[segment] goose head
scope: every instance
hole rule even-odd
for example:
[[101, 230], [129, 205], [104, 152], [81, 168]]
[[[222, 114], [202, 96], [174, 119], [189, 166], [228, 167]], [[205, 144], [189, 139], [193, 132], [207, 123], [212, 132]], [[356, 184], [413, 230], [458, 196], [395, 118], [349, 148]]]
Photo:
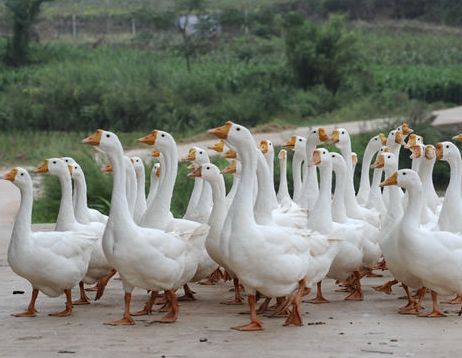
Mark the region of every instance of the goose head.
[[82, 140], [82, 144], [88, 144], [93, 146], [100, 151], [107, 153], [119, 152], [119, 153], [123, 152], [122, 146], [118, 138], [114, 133], [100, 129], [98, 129], [95, 133], [88, 137]]
[[162, 152], [168, 151], [175, 147], [176, 143], [173, 137], [168, 133], [164, 131], [158, 130], [153, 130], [150, 134], [144, 137], [137, 140], [138, 142], [153, 146], [154, 148], [159, 150]]
[[418, 144], [423, 144], [423, 137], [414, 133], [412, 133], [409, 137], [408, 141], [405, 146], [406, 149], [410, 149], [414, 146]]
[[238, 164], [237, 160], [233, 160], [220, 172], [223, 174], [235, 174], [237, 171]]
[[281, 150], [280, 151], [278, 155], [278, 159], [281, 160], [286, 160], [287, 156], [287, 151], [283, 149]]
[[76, 163], [76, 161], [71, 157], [64, 157], [60, 158], [65, 161], [64, 162], [68, 165], [71, 165]]
[[238, 153], [240, 151], [244, 152], [245, 151], [251, 150], [251, 148], [255, 148], [253, 138], [249, 130], [245, 127], [241, 125], [228, 121], [223, 126], [208, 130], [208, 133], [216, 136], [221, 139], [225, 140], [225, 144], [229, 147], [234, 151]]
[[221, 153], [225, 151], [225, 144], [223, 140], [220, 140], [218, 143], [214, 144], [211, 145], [207, 147], [207, 148], [215, 151], [219, 153]]
[[301, 136], [298, 136], [294, 135], [289, 141], [285, 142], [282, 146], [282, 148], [289, 149], [293, 149], [296, 154], [300, 154], [304, 156], [305, 156], [306, 146], [306, 138]]
[[434, 146], [429, 144], [430, 145], [425, 145], [424, 154], [424, 155], [427, 160], [434, 161], [436, 160], [436, 150]]
[[421, 186], [421, 182], [419, 177], [417, 173], [410, 169], [401, 169], [393, 174], [393, 175], [389, 177], [383, 182], [378, 186], [382, 187], [386, 186], [397, 185], [404, 189], [408, 189], [415, 186]]
[[[78, 163], [74, 162], [73, 164], [67, 164], [70, 165], [72, 168], [72, 173], [71, 175], [72, 179], [76, 180], [80, 180], [84, 178], [84, 174], [83, 171]], [[65, 161], [64, 157], [63, 160]]]
[[403, 124], [397, 127], [396, 130], [397, 130], [403, 134], [404, 138], [405, 138], [410, 134], [414, 132], [414, 130], [409, 127], [406, 123], [403, 123]]
[[383, 133], [379, 133], [379, 134], [375, 136], [370, 139], [367, 146], [373, 148], [371, 149], [375, 152], [379, 150], [381, 146], [386, 146], [387, 140], [387, 139]]
[[320, 145], [326, 142], [330, 139], [329, 136], [326, 131], [323, 127], [318, 127], [320, 128], [315, 128], [309, 131], [306, 139], [308, 144], [309, 143], [311, 146], [315, 146]]
[[188, 175], [188, 176], [199, 177], [209, 182], [219, 181], [221, 175], [220, 170], [217, 166], [211, 163], [205, 163], [203, 164], [198, 166], [194, 172], [189, 174]]
[[449, 161], [452, 159], [456, 159], [460, 160], [460, 152], [458, 148], [451, 142], [447, 141], [443, 142], [441, 142], [436, 144], [436, 159], [438, 160]]
[[6, 180], [10, 181], [14, 184], [19, 188], [23, 188], [31, 185], [32, 180], [28, 172], [23, 168], [19, 167], [15, 167], [8, 172], [2, 176], [0, 178]]
[[409, 157], [412, 159], [421, 160], [419, 159], [423, 158], [425, 151], [425, 145], [421, 144], [423, 143], [419, 143], [414, 145], [410, 148], [409, 148], [412, 152], [411, 156]]
[[335, 145], [339, 149], [347, 147], [351, 147], [351, 142], [350, 137], [348, 131], [344, 128], [336, 128], [332, 133], [330, 143]]
[[336, 152], [330, 152], [329, 154], [331, 159], [333, 168], [337, 171], [338, 170], [340, 169], [342, 172], [346, 172], [346, 163], [343, 157], [343, 156]]
[[72, 176], [73, 170], [73, 165], [67, 165], [63, 159], [57, 158], [50, 158], [41, 163], [41, 165], [37, 167], [34, 171], [34, 173], [48, 173], [56, 176], [63, 177]]
[[391, 131], [390, 131], [389, 135], [388, 135], [386, 144], [389, 148], [393, 149], [405, 144], [404, 139], [402, 132], [396, 129]]
[[139, 176], [144, 174], [144, 165], [142, 160], [138, 157], [134, 157], [130, 158], [131, 161], [135, 170], [136, 174]]
[[207, 151], [205, 149], [198, 147], [193, 147], [194, 151], [195, 155], [194, 153], [195, 158], [193, 161], [194, 163], [199, 165], [202, 164], [209, 163], [210, 161]]
[[313, 156], [309, 166], [311, 166], [315, 165], [320, 167], [320, 168], [328, 166], [332, 166], [332, 163], [329, 151], [327, 149], [323, 148], [318, 148], [313, 152]]
[[153, 167], [153, 169], [152, 169], [155, 174], [156, 177], [159, 178], [161, 173], [161, 167], [160, 163], [155, 163]]
[[274, 147], [271, 141], [265, 139], [260, 142], [260, 149], [262, 153], [266, 156], [274, 157]]

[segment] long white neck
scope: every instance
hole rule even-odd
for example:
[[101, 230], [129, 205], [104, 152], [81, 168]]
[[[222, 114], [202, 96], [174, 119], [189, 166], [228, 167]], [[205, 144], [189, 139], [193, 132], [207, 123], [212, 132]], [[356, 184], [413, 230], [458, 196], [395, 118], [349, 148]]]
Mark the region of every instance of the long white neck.
[[438, 195], [436, 193], [433, 182], [432, 175], [435, 162], [435, 159], [429, 159], [423, 158], [419, 168], [419, 175], [422, 182], [422, 186], [424, 194], [424, 199], [425, 203], [431, 210], [435, 212], [440, 202]]
[[418, 229], [420, 222], [421, 210], [423, 198], [422, 191], [422, 186], [420, 182], [416, 182], [414, 186], [406, 189], [409, 198], [408, 203], [407, 209], [404, 213], [402, 220], [402, 224], [401, 225], [406, 227], [409, 229]]
[[85, 178], [83, 172], [80, 177], [74, 179], [74, 187], [73, 198], [75, 198], [74, 207], [75, 218], [79, 223], [84, 224], [89, 224], [90, 222], [88, 211], [87, 200], [87, 187]]
[[113, 168], [113, 189], [111, 197], [111, 205], [107, 226], [111, 223], [122, 227], [127, 224], [135, 225], [130, 211], [127, 199], [126, 186], [126, 169], [124, 161], [123, 149], [121, 147], [106, 153], [110, 161]]
[[269, 169], [263, 154], [259, 151], [256, 151], [257, 159], [257, 176], [258, 188], [257, 197], [254, 208], [255, 221], [261, 225], [268, 225], [273, 224], [272, 211], [277, 208], [277, 201], [274, 189], [270, 184]]
[[61, 186], [62, 195], [61, 196], [60, 206], [56, 224], [55, 231], [65, 231], [70, 230], [70, 225], [74, 225], [76, 223], [72, 201], [72, 187], [71, 178], [69, 174], [58, 175]]
[[351, 146], [349, 143], [346, 145], [338, 146], [344, 159], [346, 164], [346, 184], [344, 194], [345, 192], [345, 203], [347, 211], [348, 216], [353, 218], [362, 219], [364, 218], [356, 199], [353, 180], [352, 171], [352, 165]]
[[10, 246], [9, 250], [15, 248], [19, 245], [26, 243], [26, 242], [31, 243], [31, 221], [33, 202], [33, 188], [32, 181], [31, 178], [26, 185], [19, 188], [21, 195], [21, 200], [19, 209], [13, 226], [11, 238]]
[[196, 177], [195, 179], [194, 177], [194, 185], [188, 204], [184, 217], [186, 219], [187, 219], [192, 216], [195, 208], [196, 208], [199, 201], [201, 195], [202, 189], [205, 183], [205, 181], [201, 179]]
[[318, 198], [307, 222], [307, 227], [312, 230], [320, 232], [322, 234], [327, 234], [331, 232], [333, 228], [332, 219], [331, 195], [332, 179], [332, 164], [326, 164], [321, 166], [320, 167], [320, 189]]
[[302, 184], [301, 173], [301, 164], [304, 159], [303, 155], [297, 152], [294, 153], [292, 164], [292, 169], [293, 179], [294, 191], [293, 196], [294, 200], [298, 203], [301, 193]]
[[288, 190], [287, 179], [287, 161], [286, 157], [282, 158], [279, 158], [280, 172], [280, 176], [279, 187], [277, 195], [277, 199], [280, 204], [283, 205], [287, 200], [291, 200]]
[[240, 173], [239, 175], [235, 173], [233, 176], [233, 182], [232, 186], [230, 190], [226, 196], [226, 207], [228, 210], [231, 205], [236, 193], [239, 186], [240, 180]]
[[462, 226], [460, 219], [460, 214], [462, 213], [461, 190], [461, 161], [460, 152], [456, 155], [448, 157], [448, 162], [450, 166], [450, 180], [446, 192], [438, 223], [441, 230], [452, 231], [459, 231]]
[[[227, 210], [226, 205], [226, 201], [225, 196], [226, 192], [225, 183], [222, 175], [220, 175], [220, 179], [218, 180], [211, 181], [210, 184], [212, 191], [213, 204], [212, 211], [209, 218], [208, 223], [211, 229], [209, 230], [211, 231], [220, 233], [225, 219]], [[219, 239], [219, 233], [218, 236]]]
[[163, 159], [161, 166], [162, 170], [165, 170], [165, 175], [160, 184], [157, 191], [157, 194], [150, 206], [146, 211], [141, 220], [141, 226], [145, 226], [163, 229], [167, 226], [170, 221], [171, 216], [170, 211], [171, 202], [178, 168], [178, 162], [176, 146], [174, 146], [168, 150], [163, 150], [161, 159]]
[[383, 169], [379, 168], [375, 168], [373, 172], [373, 179], [370, 191], [367, 207], [370, 208], [375, 208], [382, 214], [386, 214], [386, 208], [383, 202], [381, 190], [379, 186], [382, 178]]
[[268, 151], [264, 156], [265, 159], [269, 169], [270, 186], [271, 185], [274, 189], [274, 150], [268, 150]]
[[150, 184], [148, 196], [146, 202], [147, 209], [149, 207], [151, 203], [154, 199], [156, 194], [160, 179], [157, 176], [157, 171], [156, 167], [153, 167], [150, 177]]
[[346, 181], [346, 166], [343, 162], [343, 165], [338, 165], [334, 166], [335, 178], [335, 190], [332, 203], [332, 217], [333, 221], [340, 223], [346, 223], [347, 221], [346, 209], [345, 204], [344, 193]]
[[145, 174], [144, 165], [142, 165], [136, 173], [137, 187], [136, 199], [135, 210], [134, 220], [138, 223], [147, 208], [147, 203], [145, 193]]
[[311, 162], [314, 150], [316, 149], [316, 145], [311, 138], [307, 138], [306, 147], [306, 159], [304, 163], [304, 173], [306, 173], [306, 177], [303, 183], [302, 191], [300, 199], [298, 205], [311, 211], [313, 208], [317, 199], [319, 192], [317, 172], [316, 166], [309, 166], [310, 161]]
[[357, 198], [358, 203], [363, 205], [367, 204], [368, 199], [370, 190], [370, 183], [369, 170], [373, 156], [377, 151], [374, 147], [372, 143], [368, 143], [364, 153], [361, 168], [361, 174], [359, 188], [356, 198]]
[[126, 172], [126, 187], [127, 199], [131, 215], [133, 216], [135, 211], [137, 190], [136, 187], [137, 187], [136, 176], [135, 171], [130, 159], [128, 157], [124, 157], [125, 168]]

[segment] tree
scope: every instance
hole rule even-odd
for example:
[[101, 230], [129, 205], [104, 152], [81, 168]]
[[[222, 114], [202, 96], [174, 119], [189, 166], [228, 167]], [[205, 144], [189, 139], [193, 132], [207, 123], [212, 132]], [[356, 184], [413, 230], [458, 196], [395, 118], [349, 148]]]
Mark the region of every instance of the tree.
[[283, 23], [286, 52], [288, 64], [300, 87], [306, 89], [317, 84], [322, 84], [330, 91], [335, 94], [345, 79], [353, 73], [362, 71], [362, 58], [356, 33], [345, 31], [345, 17], [338, 15], [332, 15], [326, 24], [317, 25], [305, 20], [301, 13], [290, 13], [285, 18]]
[[13, 33], [12, 37], [8, 39], [7, 48], [4, 60], [7, 64], [15, 66], [20, 66], [28, 63], [31, 37], [33, 33], [33, 26], [37, 21], [42, 3], [54, 0], [6, 0], [5, 5], [11, 14], [12, 20]]

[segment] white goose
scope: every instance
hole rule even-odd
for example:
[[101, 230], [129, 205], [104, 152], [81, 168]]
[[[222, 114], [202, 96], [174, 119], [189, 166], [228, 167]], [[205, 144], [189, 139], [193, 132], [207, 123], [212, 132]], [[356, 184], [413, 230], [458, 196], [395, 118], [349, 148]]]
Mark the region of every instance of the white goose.
[[294, 203], [291, 198], [289, 194], [287, 183], [287, 154], [286, 150], [282, 149], [278, 155], [280, 170], [280, 175], [279, 188], [277, 194], [277, 199], [279, 204], [281, 208], [286, 209], [290, 208]]
[[406, 190], [409, 194], [409, 200], [408, 207], [399, 225], [399, 232], [398, 247], [410, 273], [419, 278], [425, 286], [432, 290], [433, 310], [430, 314], [420, 315], [427, 317], [444, 317], [445, 315], [438, 309], [437, 294], [446, 296], [456, 294], [462, 294], [462, 236], [446, 231], [432, 231], [424, 229], [419, 225], [420, 217], [420, 209], [423, 203], [422, 186], [418, 174], [409, 169], [404, 169], [397, 172], [385, 181], [383, 185], [398, 185]]
[[260, 330], [264, 328], [257, 316], [255, 305], [257, 290], [268, 297], [278, 297], [290, 295], [298, 288], [297, 294], [291, 297], [293, 307], [292, 312], [285, 324], [301, 324], [300, 306], [301, 296], [305, 288], [305, 277], [307, 273], [310, 247], [306, 238], [292, 230], [275, 226], [258, 225], [254, 219], [252, 200], [252, 190], [257, 163], [257, 153], [253, 139], [247, 128], [228, 121], [224, 126], [210, 130], [208, 132], [226, 141], [227, 145], [237, 152], [242, 164], [241, 180], [235, 197], [226, 217], [220, 240], [220, 245], [228, 258], [227, 263], [243, 285], [248, 295], [248, 301], [251, 313], [251, 324], [240, 326], [234, 328], [240, 330]]
[[84, 232], [99, 238], [92, 251], [86, 275], [83, 280], [79, 283], [80, 293], [80, 299], [74, 302], [75, 305], [90, 303], [84, 289], [84, 284], [94, 284], [109, 274], [113, 269], [106, 259], [102, 249], [102, 239], [105, 228], [105, 224], [98, 222], [89, 222], [85, 224], [78, 223], [75, 218], [72, 202], [72, 188], [71, 177], [73, 169], [73, 165], [67, 165], [61, 158], [51, 158], [44, 161], [35, 171], [37, 173], [47, 173], [57, 176], [60, 182], [61, 188], [61, 198], [59, 210], [55, 228], [55, 231], [69, 231]]
[[147, 208], [147, 203], [145, 191], [145, 169], [143, 161], [138, 157], [132, 157], [130, 159], [133, 165], [135, 171], [136, 179], [136, 196], [134, 212], [134, 218], [135, 222], [139, 223], [141, 219]]
[[33, 187], [31, 178], [25, 169], [16, 167], [1, 178], [10, 181], [18, 187], [21, 193], [21, 204], [13, 228], [7, 256], [8, 262], [13, 271], [30, 282], [33, 288], [31, 300], [27, 310], [22, 313], [12, 315], [18, 317], [32, 317], [36, 315], [35, 304], [39, 291], [51, 297], [55, 297], [66, 294], [66, 310], [49, 315], [54, 316], [69, 316], [72, 311], [71, 289], [81, 281], [87, 272], [88, 264], [97, 237], [87, 233], [70, 231], [62, 232], [31, 232], [31, 220], [33, 201]]
[[151, 204], [157, 192], [158, 187], [159, 185], [161, 173], [161, 167], [160, 163], [155, 163], [151, 171], [150, 180], [150, 184], [149, 191], [146, 203], [146, 204], [148, 208]]
[[126, 175], [122, 145], [115, 134], [107, 131], [99, 130], [91, 136], [81, 142], [95, 146], [105, 153], [112, 164], [114, 178], [110, 213], [103, 239], [103, 250], [110, 264], [119, 272], [122, 279], [124, 291], [125, 309], [123, 319], [105, 324], [114, 325], [125, 325], [135, 324], [130, 315], [130, 303], [132, 290], [137, 287], [152, 291], [151, 299], [139, 314], [145, 314], [150, 312], [158, 290], [164, 290], [171, 301], [172, 310], [160, 321], [165, 322], [172, 322], [176, 320], [179, 309], [174, 292], [175, 284], [182, 276], [185, 268], [185, 260], [186, 240], [177, 233], [169, 233], [157, 229], [141, 227], [136, 225], [130, 213], [126, 195]]
[[[174, 218], [170, 211], [170, 207], [178, 166], [177, 149], [175, 141], [169, 133], [163, 131], [155, 130], [150, 134], [138, 140], [139, 142], [154, 146], [154, 148], [161, 151], [163, 160], [162, 166], [165, 170], [165, 175], [161, 183], [156, 196], [152, 204], [143, 216], [140, 225], [142, 226], [156, 228], [163, 230], [178, 230], [185, 235], [195, 238], [187, 241], [187, 245], [185, 259], [185, 269], [182, 275], [174, 285], [175, 289], [184, 286], [185, 294], [180, 300], [194, 300], [193, 293], [186, 284], [194, 279], [199, 280], [207, 277], [215, 270], [216, 266], [207, 254], [205, 247], [205, 242], [209, 229], [209, 225], [187, 220]], [[198, 267], [201, 269], [202, 277], [198, 278], [196, 275]]]
[[74, 183], [73, 197], [74, 209], [75, 216], [77, 221], [84, 224], [90, 221], [100, 222], [106, 224], [108, 217], [97, 210], [88, 207], [87, 202], [87, 187], [84, 173], [80, 166], [73, 158], [69, 157], [63, 157], [63, 159], [67, 165], [73, 165], [74, 167], [72, 174], [72, 178]]
[[370, 189], [369, 169], [373, 158], [374, 154], [377, 153], [381, 146], [386, 146], [386, 138], [383, 133], [379, 133], [379, 134], [371, 138], [368, 143], [364, 152], [361, 168], [361, 172], [359, 188], [356, 198], [360, 205], [366, 205], [368, 201]]
[[294, 135], [290, 140], [283, 144], [282, 148], [294, 150], [294, 155], [292, 161], [292, 169], [294, 190], [293, 197], [294, 202], [301, 207], [305, 207], [306, 204], [303, 203], [301, 199], [302, 191], [302, 180], [303, 176], [301, 171], [303, 162], [306, 161], [306, 138], [299, 136]]
[[[220, 237], [224, 221], [225, 221], [227, 211], [226, 200], [226, 190], [224, 180], [219, 170], [213, 163], [198, 165], [194, 172], [187, 175], [205, 180], [210, 183], [212, 189], [213, 201], [213, 208], [208, 222], [210, 230], [206, 240], [205, 246], [210, 257], [218, 264], [223, 267], [233, 280], [235, 291], [235, 296], [234, 300], [225, 302], [225, 304], [232, 305], [242, 304], [243, 299], [240, 293], [240, 288], [239, 281], [237, 277], [226, 263], [226, 252], [221, 252], [220, 241]], [[231, 163], [223, 171], [223, 173], [231, 173], [237, 169]]]

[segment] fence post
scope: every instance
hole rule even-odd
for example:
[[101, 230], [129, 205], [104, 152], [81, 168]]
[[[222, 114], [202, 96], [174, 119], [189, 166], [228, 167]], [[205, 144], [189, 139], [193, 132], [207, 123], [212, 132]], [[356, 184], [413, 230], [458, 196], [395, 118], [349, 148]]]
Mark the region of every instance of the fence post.
[[134, 18], [132, 18], [131, 21], [132, 34], [134, 38], [136, 35], [136, 23]]
[[77, 36], [76, 29], [76, 17], [74, 13], [72, 16], [72, 29], [73, 39], [75, 42], [76, 38], [76, 34]]

